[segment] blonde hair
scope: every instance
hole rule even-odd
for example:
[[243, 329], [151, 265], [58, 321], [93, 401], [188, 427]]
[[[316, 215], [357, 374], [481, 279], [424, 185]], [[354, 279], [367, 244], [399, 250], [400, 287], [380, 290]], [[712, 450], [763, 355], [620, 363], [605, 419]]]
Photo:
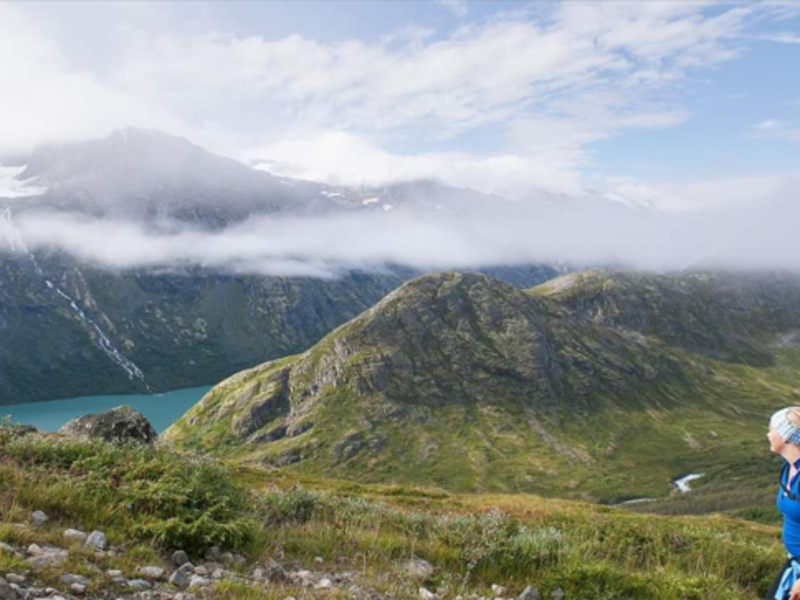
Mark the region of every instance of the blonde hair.
[[790, 423], [796, 428], [800, 429], [800, 407], [794, 406], [787, 408], [786, 416]]

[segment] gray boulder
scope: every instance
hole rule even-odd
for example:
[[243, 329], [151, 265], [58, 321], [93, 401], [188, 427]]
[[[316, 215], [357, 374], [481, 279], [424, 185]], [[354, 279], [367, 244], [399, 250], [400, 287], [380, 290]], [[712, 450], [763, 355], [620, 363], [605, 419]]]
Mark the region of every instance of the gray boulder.
[[93, 531], [87, 538], [84, 545], [94, 548], [98, 550], [105, 550], [108, 544], [107, 539], [104, 533], [99, 531]]
[[30, 519], [34, 524], [39, 525], [44, 525], [49, 521], [49, 517], [41, 510], [37, 510], [30, 514]]
[[189, 558], [186, 552], [182, 550], [177, 550], [172, 554], [171, 561], [174, 567], [181, 567], [185, 564], [189, 562]]
[[4, 578], [0, 577], [0, 600], [17, 600], [17, 594], [13, 587], [7, 582]]
[[181, 589], [185, 588], [189, 585], [190, 581], [189, 576], [185, 572], [181, 570], [177, 570], [171, 575], [169, 579], [169, 583], [174, 586]]
[[97, 438], [109, 442], [138, 442], [146, 444], [153, 444], [157, 437], [157, 433], [145, 417], [128, 406], [120, 406], [104, 413], [84, 415], [68, 422], [59, 430], [60, 434], [81, 438]]
[[433, 574], [435, 569], [428, 561], [418, 558], [412, 558], [401, 563], [401, 569], [413, 578], [419, 581], [424, 581], [430, 578]]
[[523, 592], [519, 595], [518, 600], [541, 600], [541, 596], [537, 589], [528, 585]]
[[63, 537], [68, 540], [75, 540], [79, 542], [85, 542], [88, 537], [86, 533], [79, 530], [74, 529], [70, 528], [63, 532]]

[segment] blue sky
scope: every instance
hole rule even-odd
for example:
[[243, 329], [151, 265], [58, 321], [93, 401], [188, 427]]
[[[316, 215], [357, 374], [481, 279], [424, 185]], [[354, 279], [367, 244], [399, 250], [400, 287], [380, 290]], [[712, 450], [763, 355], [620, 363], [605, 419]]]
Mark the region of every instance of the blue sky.
[[348, 185], [376, 185], [426, 176], [522, 199], [539, 192], [600, 193], [669, 210], [701, 209], [727, 200], [738, 203], [786, 188], [800, 170], [800, 3], [647, 2], [322, 1], [318, 2], [0, 3], [0, 78], [13, 97], [0, 99], [0, 152], [21, 153], [40, 143], [100, 136], [110, 129], [131, 125], [162, 129], [187, 137], [215, 151], [247, 161], [257, 161], [275, 173]]

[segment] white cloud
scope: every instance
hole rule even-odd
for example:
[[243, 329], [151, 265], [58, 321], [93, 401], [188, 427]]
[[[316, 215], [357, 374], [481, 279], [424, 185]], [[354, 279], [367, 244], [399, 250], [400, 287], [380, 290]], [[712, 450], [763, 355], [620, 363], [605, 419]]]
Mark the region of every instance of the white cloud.
[[575, 164], [565, 156], [546, 153], [528, 156], [505, 154], [481, 157], [457, 153], [439, 153], [402, 155], [385, 151], [367, 138], [342, 131], [327, 131], [304, 139], [285, 139], [273, 144], [247, 152], [246, 158], [265, 161], [257, 167], [277, 175], [325, 182], [336, 185], [355, 186], [377, 186], [413, 180], [434, 178], [457, 187], [468, 187], [480, 191], [517, 199], [542, 190], [554, 192], [579, 193], [581, 189], [580, 180], [574, 169]]
[[469, 12], [466, 0], [435, 0], [449, 10], [452, 14], [458, 18], [463, 18], [467, 16]]
[[768, 35], [757, 36], [756, 39], [786, 44], [800, 44], [800, 34], [788, 32], [780, 32]]
[[126, 92], [109, 86], [90, 73], [72, 68], [65, 60], [59, 48], [41, 26], [16, 5], [8, 3], [0, 3], [0, 82], [4, 91], [0, 96], [0, 152], [28, 150], [41, 142], [90, 137], [103, 134], [111, 128], [126, 123], [180, 129], [180, 122], [158, 106], [132, 97]]
[[[591, 164], [593, 144], [629, 131], [675, 126], [691, 117], [676, 93], [696, 71], [737, 57], [751, 25], [787, 12], [771, 3], [733, 5], [686, 2], [564, 2], [520, 10], [482, 21], [462, 19], [451, 32], [406, 27], [372, 41], [354, 39], [324, 42], [299, 33], [274, 38], [215, 31], [201, 21], [184, 26], [160, 24], [166, 9], [154, 4], [125, 8], [129, 18], [117, 18], [107, 44], [118, 43], [97, 59], [104, 67], [70, 61], [65, 46], [79, 38], [75, 22], [45, 23], [65, 16], [67, 11], [0, 2], [0, 81], [7, 92], [0, 97], [0, 153], [25, 150], [42, 141], [97, 137], [111, 128], [132, 125], [165, 129], [227, 154], [239, 154], [242, 148], [259, 148], [248, 157], [264, 159], [282, 174], [353, 184], [376, 184], [433, 176], [450, 183], [520, 198], [535, 189], [575, 193], [582, 188], [582, 171]], [[491, 150], [440, 151], [442, 141], [456, 142], [476, 133], [490, 139]], [[447, 3], [458, 12], [467, 6], [457, 1]], [[412, 148], [413, 155], [390, 150], [397, 147]]]
[[667, 182], [659, 183], [637, 181], [626, 177], [611, 177], [607, 179], [604, 191], [613, 198], [628, 204], [651, 208], [668, 213], [707, 212], [711, 210], [734, 209], [763, 209], [783, 203], [795, 196], [795, 191], [800, 185], [800, 175], [792, 174], [774, 174], [776, 175], [743, 176], [676, 183]]
[[[800, 209], [785, 193], [798, 185], [797, 178], [776, 182], [742, 179], [650, 188], [629, 182], [617, 182], [618, 193], [673, 204], [673, 212], [654, 213], [629, 210], [591, 199], [546, 207], [509, 203], [473, 208], [455, 215], [417, 214], [411, 211], [353, 213], [327, 218], [258, 218], [221, 230], [210, 231], [175, 223], [161, 227], [126, 221], [93, 219], [76, 215], [34, 212], [19, 213], [15, 221], [0, 219], [0, 252], [12, 252], [22, 238], [30, 250], [63, 252], [85, 262], [109, 269], [201, 267], [225, 272], [334, 277], [351, 268], [384, 269], [388, 265], [402, 265], [422, 269], [462, 269], [552, 261], [592, 265], [613, 263], [648, 269], [681, 269], [710, 258], [724, 265], [800, 269], [800, 240], [795, 231]], [[733, 195], [734, 204], [720, 211], [719, 197]], [[760, 190], [762, 204], [753, 204], [752, 191]], [[680, 210], [691, 204], [695, 211]]]
[[800, 127], [788, 121], [776, 119], [768, 119], [755, 124], [752, 128], [754, 137], [765, 139], [777, 139], [793, 141], [800, 141]]

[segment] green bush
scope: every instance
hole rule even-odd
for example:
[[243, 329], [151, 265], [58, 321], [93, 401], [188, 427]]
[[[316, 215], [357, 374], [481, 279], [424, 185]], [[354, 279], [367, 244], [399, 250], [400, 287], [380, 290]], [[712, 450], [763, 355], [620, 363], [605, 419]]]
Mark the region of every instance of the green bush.
[[319, 493], [296, 486], [287, 491], [275, 490], [263, 495], [262, 511], [264, 523], [270, 526], [275, 526], [287, 524], [304, 524], [311, 520], [321, 503], [321, 497]]
[[217, 462], [196, 457], [180, 456], [167, 449], [67, 439], [41, 438], [37, 436], [28, 436], [14, 440], [5, 440], [1, 451], [24, 470], [31, 481], [20, 493], [31, 507], [45, 508], [66, 518], [77, 519], [93, 527], [104, 527], [129, 532], [137, 539], [153, 540], [164, 548], [178, 548], [197, 553], [213, 545], [233, 549], [241, 549], [253, 540], [257, 526], [251, 511], [250, 492], [234, 483], [231, 470]]

